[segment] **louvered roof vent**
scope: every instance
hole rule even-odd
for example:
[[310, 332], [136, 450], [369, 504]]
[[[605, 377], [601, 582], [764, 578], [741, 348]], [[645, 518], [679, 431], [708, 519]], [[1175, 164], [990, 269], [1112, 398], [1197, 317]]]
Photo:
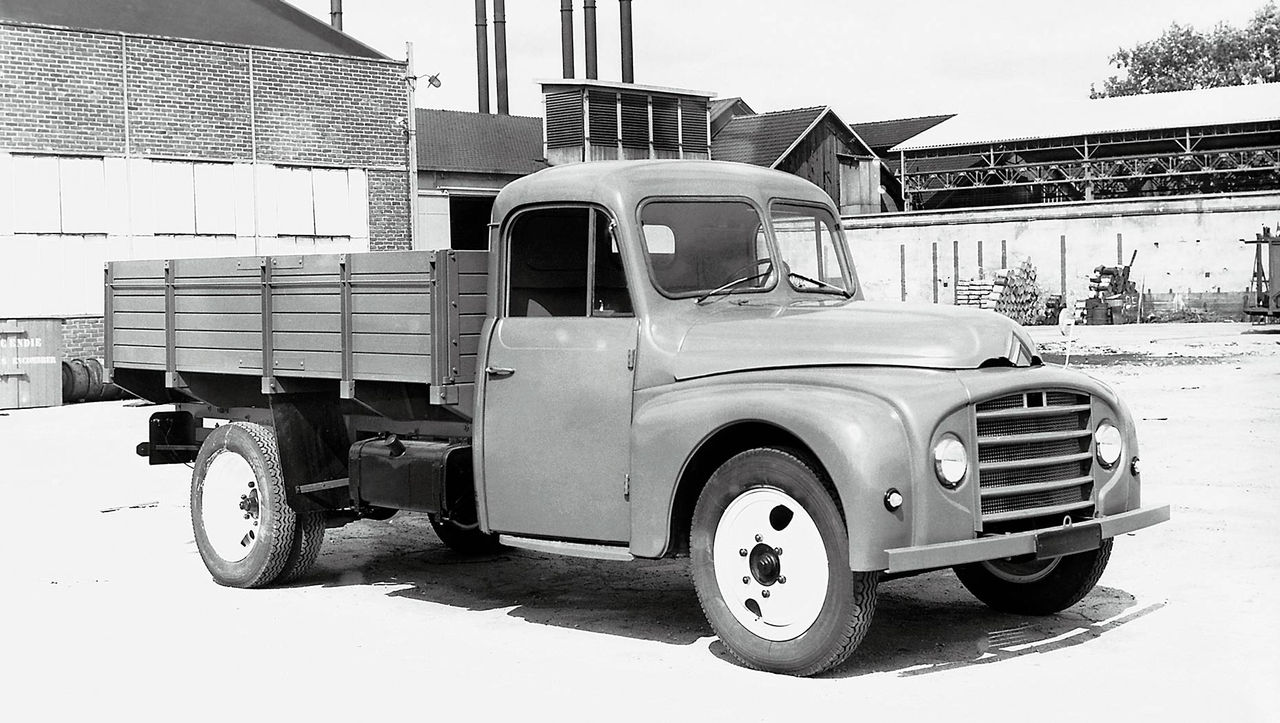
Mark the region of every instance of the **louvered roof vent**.
[[710, 159], [709, 126], [709, 103], [714, 93], [606, 81], [566, 79], [542, 82], [545, 104], [546, 157], [551, 165], [594, 160], [677, 158]]

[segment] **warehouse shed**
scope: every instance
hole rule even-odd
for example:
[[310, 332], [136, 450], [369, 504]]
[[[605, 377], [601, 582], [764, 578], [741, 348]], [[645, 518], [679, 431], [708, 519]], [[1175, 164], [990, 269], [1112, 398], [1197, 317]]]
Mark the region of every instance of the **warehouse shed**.
[[[879, 161], [863, 140], [828, 107], [803, 108], [759, 114], [733, 115], [733, 109], [751, 109], [744, 104], [721, 105], [718, 121], [719, 129], [712, 138], [711, 157], [716, 160], [746, 163], [784, 171], [809, 180], [827, 192], [843, 213], [871, 213], [879, 210]], [[727, 123], [722, 120], [725, 115], [733, 116]]]
[[418, 205], [418, 248], [486, 249], [488, 244], [488, 224], [494, 200], [501, 188], [513, 180], [549, 166], [543, 156], [543, 122], [542, 118], [420, 108], [416, 110]]
[[1095, 267], [1134, 264], [1131, 277], [1142, 291], [1146, 311], [1193, 307], [1239, 317], [1253, 268], [1253, 248], [1243, 241], [1280, 222], [1280, 83], [1027, 106], [1017, 103], [949, 117], [890, 148], [886, 167], [896, 171], [904, 191], [906, 213], [846, 216], [843, 223], [852, 242], [869, 297], [954, 304], [958, 282], [994, 277], [998, 270], [1029, 261], [1037, 267], [1043, 292], [1062, 295], [1069, 304], [1088, 297]]
[[0, 9], [0, 245], [4, 250], [5, 283], [0, 284], [0, 317], [62, 320], [64, 357], [100, 357], [104, 260], [410, 248], [410, 176], [405, 118], [410, 104], [405, 61], [393, 60], [280, 0], [94, 0], [3, 0]]

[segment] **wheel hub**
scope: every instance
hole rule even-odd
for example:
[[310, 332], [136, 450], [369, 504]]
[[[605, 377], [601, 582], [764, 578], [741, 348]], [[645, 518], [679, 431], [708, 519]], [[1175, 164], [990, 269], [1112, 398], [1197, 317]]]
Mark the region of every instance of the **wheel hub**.
[[781, 575], [781, 560], [773, 548], [763, 543], [757, 543], [749, 555], [749, 563], [751, 574], [756, 581], [762, 586], [768, 587], [776, 583]]
[[230, 450], [220, 450], [209, 462], [206, 468], [200, 498], [199, 522], [213, 552], [228, 563], [238, 562], [246, 558], [256, 546], [261, 509], [254, 471], [245, 458]]

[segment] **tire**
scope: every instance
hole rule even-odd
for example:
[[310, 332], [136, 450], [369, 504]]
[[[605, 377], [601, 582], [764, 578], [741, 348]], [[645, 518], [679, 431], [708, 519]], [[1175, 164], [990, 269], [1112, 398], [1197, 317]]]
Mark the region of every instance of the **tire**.
[[960, 581], [976, 598], [997, 611], [1023, 615], [1047, 615], [1059, 612], [1079, 602], [1094, 588], [1109, 561], [1113, 540], [1105, 539], [1099, 549], [1042, 561], [1016, 561], [1012, 559], [990, 561], [955, 567], [955, 571]]
[[428, 518], [433, 529], [442, 542], [451, 550], [461, 555], [468, 556], [480, 556], [494, 554], [502, 548], [497, 535], [484, 533], [477, 527], [467, 528], [461, 527], [450, 521], [440, 519], [436, 514], [431, 514]]
[[326, 526], [326, 513], [321, 511], [296, 514], [295, 535], [284, 568], [274, 582], [278, 584], [286, 584], [304, 577], [313, 567], [319, 556], [324, 538]]
[[268, 585], [280, 576], [289, 560], [297, 529], [296, 515], [287, 503], [284, 480], [274, 433], [262, 425], [235, 421], [213, 430], [203, 443], [194, 465], [191, 490], [191, 511], [195, 540], [202, 559], [216, 582], [229, 587], [254, 588]]
[[874, 614], [879, 572], [850, 572], [848, 565], [848, 535], [842, 512], [817, 469], [796, 455], [780, 449], [762, 448], [743, 452], [729, 459], [713, 474], [699, 496], [693, 515], [690, 540], [691, 575], [707, 621], [731, 653], [749, 668], [794, 675], [812, 675], [833, 668], [847, 659], [868, 631]]

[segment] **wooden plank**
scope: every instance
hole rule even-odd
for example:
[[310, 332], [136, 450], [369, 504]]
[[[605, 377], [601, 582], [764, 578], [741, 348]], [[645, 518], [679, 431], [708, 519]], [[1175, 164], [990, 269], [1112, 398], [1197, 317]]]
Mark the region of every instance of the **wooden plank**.
[[464, 335], [459, 338], [459, 355], [477, 355], [481, 337], [477, 335]]
[[137, 295], [135, 296], [116, 296], [113, 309], [117, 312], [131, 312], [164, 313], [164, 295]]
[[402, 273], [408, 271], [423, 273], [430, 273], [432, 266], [432, 261], [435, 251], [405, 251], [403, 252], [376, 252], [352, 254], [349, 260], [353, 276], [367, 274]]
[[454, 380], [458, 383], [474, 382], [476, 378], [476, 372], [477, 356], [473, 354], [464, 354], [459, 356], [459, 371]]
[[340, 314], [340, 296], [336, 293], [330, 294], [300, 293], [298, 294], [281, 294], [273, 295], [272, 302], [273, 313], [282, 314], [312, 313], [317, 314]]
[[165, 333], [162, 325], [160, 328], [143, 330], [135, 329], [115, 329], [113, 336], [113, 343], [117, 346], [135, 346], [164, 348], [165, 342]]
[[255, 375], [260, 374], [261, 352], [252, 350], [238, 350], [191, 348], [182, 347], [175, 350], [175, 364], [179, 372], [199, 372]]
[[165, 351], [163, 347], [133, 346], [122, 345], [118, 343], [114, 343], [113, 360], [117, 367], [130, 367], [164, 369], [165, 361]]
[[279, 332], [303, 332], [318, 333], [322, 332], [341, 333], [341, 318], [339, 314], [317, 313], [286, 313], [276, 312], [273, 316], [273, 329]]
[[477, 314], [485, 314], [487, 305], [487, 296], [461, 296], [458, 301], [459, 315]]
[[460, 335], [475, 334], [481, 333], [485, 321], [487, 317], [484, 315], [469, 314], [467, 315], [460, 315], [458, 332]]
[[130, 261], [116, 261], [112, 263], [116, 281], [147, 280], [163, 281], [163, 260], [132, 260]]
[[462, 295], [486, 295], [488, 291], [488, 278], [487, 274], [460, 274], [458, 279], [459, 283], [458, 293]]
[[301, 351], [291, 351], [277, 350], [274, 354], [273, 374], [277, 376], [286, 376], [304, 378], [318, 378], [339, 379], [341, 370], [341, 355], [333, 352]]
[[430, 371], [429, 357], [413, 357], [391, 354], [359, 353], [353, 355], [353, 365], [355, 379], [398, 381], [429, 383]]
[[[260, 314], [261, 304], [260, 296], [216, 296], [187, 294], [175, 296], [175, 311], [179, 314], [191, 313], [204, 314], [212, 313], [223, 314]], [[163, 309], [163, 298], [160, 305]]]
[[162, 312], [141, 313], [137, 312], [128, 313], [118, 312], [112, 314], [113, 324], [114, 329], [163, 329], [164, 321], [164, 316]]
[[431, 330], [431, 316], [427, 313], [415, 313], [411, 314], [352, 314], [352, 332], [361, 333], [390, 333], [429, 334]]
[[273, 334], [273, 347], [279, 351], [287, 351], [308, 352], [312, 351], [337, 353], [341, 352], [341, 333], [293, 333], [276, 330]]
[[426, 357], [430, 357], [432, 341], [430, 335], [392, 334], [377, 334], [355, 333], [352, 336], [352, 348], [355, 353], [371, 353], [402, 354]]
[[177, 316], [175, 328], [180, 331], [244, 331], [261, 332], [261, 314], [224, 314], [202, 313], [182, 313]]
[[273, 279], [313, 276], [320, 276], [329, 277], [336, 283], [339, 271], [339, 256], [335, 254], [297, 254], [271, 257]]
[[459, 272], [463, 274], [487, 273], [489, 251], [456, 251], [456, 256]]
[[386, 313], [407, 314], [427, 314], [430, 309], [430, 294], [422, 293], [408, 295], [353, 294], [352, 301], [353, 314], [382, 314]]
[[179, 284], [185, 280], [205, 280], [213, 278], [242, 281], [247, 280], [252, 281], [257, 279], [260, 274], [257, 257], [218, 257], [214, 258], [179, 258], [172, 261], [176, 279]]
[[222, 331], [186, 331], [176, 330], [175, 335], [175, 343], [180, 348], [195, 348], [235, 350], [260, 350], [262, 337], [260, 332]]

